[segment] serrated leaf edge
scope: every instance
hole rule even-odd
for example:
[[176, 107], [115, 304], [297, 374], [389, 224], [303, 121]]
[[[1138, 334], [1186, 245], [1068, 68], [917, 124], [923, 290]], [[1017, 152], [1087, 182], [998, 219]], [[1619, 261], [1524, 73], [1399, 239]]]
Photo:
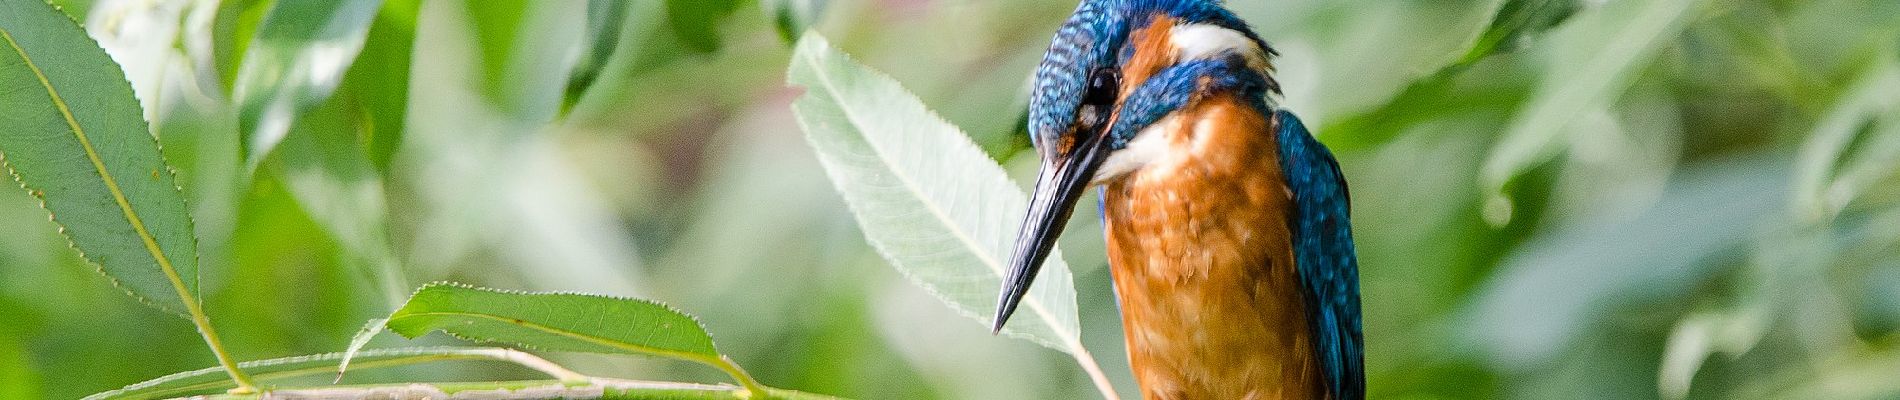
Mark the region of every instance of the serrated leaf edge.
[[[439, 315], [487, 319], [579, 340], [598, 345], [630, 352], [694, 362], [717, 368], [731, 376], [753, 393], [766, 393], [764, 386], [718, 350], [717, 344], [703, 324], [697, 317], [660, 302], [635, 298], [567, 291], [536, 292], [489, 288], [447, 281], [437, 281], [419, 287], [403, 305], [387, 319], [389, 324], [408, 316]], [[404, 316], [397, 315], [407, 309], [415, 296], [431, 289], [447, 287], [500, 294], [534, 296], [541, 295], [574, 296], [623, 301], [629, 301], [657, 306], [667, 311], [684, 317], [693, 322], [702, 334], [706, 335], [713, 351], [712, 355], [661, 349], [604, 338], [517, 319], [470, 312], [443, 312], [415, 313]], [[391, 329], [398, 334], [412, 339], [432, 331], [439, 331], [459, 339], [480, 342], [504, 343], [529, 349], [540, 349], [532, 344], [497, 338], [477, 338], [439, 327], [426, 330], [414, 336]]]
[[[1027, 340], [1066, 352], [1084, 351], [1079, 340], [1080, 332], [1068, 330], [1054, 323], [1055, 318], [1042, 302], [1032, 297], [1023, 299], [1023, 303], [1043, 319], [1050, 330], [1065, 339], [1065, 342], [1056, 342], [1027, 333], [1005, 327], [1002, 333], [1009, 337]], [[801, 56], [805, 41], [812, 41], [822, 48], [836, 52], [848, 62], [860, 65], [855, 59], [831, 46], [829, 42], [820, 36], [807, 31], [799, 45], [796, 44], [792, 64], [803, 62], [808, 64], [807, 68], [814, 68], [814, 75], [825, 82], [826, 86], [837, 87], [825, 74], [816, 72], [817, 65], [814, 60], [800, 60], [813, 58], [811, 55]], [[895, 268], [916, 286], [923, 288], [926, 292], [943, 301], [950, 301], [949, 297], [930, 284], [903, 268]], [[974, 256], [983, 261], [986, 267], [1000, 278], [1005, 275], [1001, 268], [1001, 261], [982, 251], [973, 251]], [[894, 259], [893, 254], [882, 241], [867, 237], [875, 250], [886, 260]], [[964, 132], [927, 107], [923, 110], [931, 121], [956, 129], [960, 133]], [[952, 229], [957, 239], [972, 249], [981, 249], [977, 242], [956, 229]], [[932, 205], [929, 211], [947, 226], [956, 226], [952, 219]], [[984, 316], [962, 307], [950, 307], [954, 312], [967, 317], [982, 320]], [[863, 71], [874, 78], [895, 81], [895, 79], [879, 71], [864, 67]], [[801, 128], [808, 131], [811, 125], [801, 113], [794, 113]], [[981, 151], [965, 134], [959, 144], [967, 146], [972, 151]], [[914, 179], [904, 175], [893, 173], [909, 186], [916, 186]], [[860, 212], [859, 205], [847, 200], [846, 205], [856, 214]], [[880, 159], [888, 159], [872, 145], [874, 152], [878, 153]], [[1060, 258], [1060, 252], [1052, 252], [1051, 258]], [[835, 103], [845, 104], [834, 95]], [[1014, 182], [1003, 182], [1015, 188]], [[811, 137], [807, 134], [807, 142], [812, 141]], [[806, 96], [810, 95], [812, 91], [807, 89]]]
[[[88, 158], [136, 233], [179, 295], [185, 309], [176, 309], [135, 292], [118, 278], [106, 272], [103, 262], [88, 254], [68, 232], [66, 224], [48, 208], [43, 194], [34, 189], [18, 171], [6, 162], [4, 154], [0, 154], [0, 164], [21, 187], [34, 194], [41, 208], [48, 211], [49, 219], [56, 224], [62, 237], [66, 238], [68, 245], [90, 264], [115, 287], [125, 292], [139, 302], [167, 313], [190, 319], [199, 312], [193, 310], [198, 299], [197, 294], [184, 286], [184, 277], [175, 269], [169, 256], [157, 246], [155, 238], [144, 225], [143, 221], [131, 207], [129, 200], [106, 169], [100, 156], [60, 93], [52, 84], [44, 72], [25, 51], [7, 29], [0, 27], [0, 38], [23, 60], [23, 65], [35, 75], [73, 134], [77, 137]], [[155, 138], [146, 133], [156, 152], [160, 152], [160, 163], [166, 174], [175, 177], [177, 172], [163, 161], [162, 150]], [[58, 6], [53, 6], [55, 11], [71, 20]], [[196, 246], [198, 239], [194, 236], [188, 239]], [[174, 184], [172, 189], [181, 193], [183, 189]], [[181, 198], [181, 202], [188, 210], [190, 205]], [[89, 36], [86, 41], [93, 42]]]

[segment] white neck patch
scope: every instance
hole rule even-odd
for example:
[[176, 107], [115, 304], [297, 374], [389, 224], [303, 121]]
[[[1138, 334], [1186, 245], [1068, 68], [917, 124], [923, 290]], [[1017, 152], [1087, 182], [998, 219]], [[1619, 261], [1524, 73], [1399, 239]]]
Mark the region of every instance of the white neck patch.
[[1270, 67], [1266, 52], [1254, 41], [1238, 31], [1214, 25], [1204, 24], [1185, 24], [1172, 27], [1169, 39], [1177, 51], [1177, 63], [1193, 60], [1218, 58], [1230, 53], [1237, 54], [1245, 59], [1249, 67], [1265, 75]]
[[1167, 156], [1170, 149], [1167, 137], [1169, 131], [1182, 129], [1183, 119], [1177, 115], [1169, 115], [1138, 132], [1125, 147], [1110, 154], [1091, 179], [1091, 185], [1099, 185], [1120, 178]]

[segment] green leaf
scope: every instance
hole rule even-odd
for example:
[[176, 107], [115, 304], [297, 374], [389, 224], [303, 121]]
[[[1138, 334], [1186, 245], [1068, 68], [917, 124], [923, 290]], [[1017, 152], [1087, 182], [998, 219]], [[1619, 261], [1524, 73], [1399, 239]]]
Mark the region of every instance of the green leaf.
[[1328, 144], [1336, 151], [1349, 151], [1375, 146], [1394, 139], [1399, 128], [1441, 117], [1456, 108], [1500, 109], [1516, 102], [1507, 96], [1493, 95], [1468, 96], [1491, 104], [1460, 104], [1454, 95], [1455, 81], [1467, 68], [1491, 55], [1515, 51], [1528, 46], [1536, 36], [1566, 20], [1582, 7], [1574, 0], [1509, 0], [1497, 2], [1489, 23], [1472, 41], [1464, 55], [1438, 68], [1430, 75], [1418, 76], [1378, 107], [1354, 111], [1350, 116], [1328, 120], [1323, 132], [1353, 132], [1349, 135], [1328, 136]]
[[365, 278], [380, 285], [391, 307], [400, 304], [410, 288], [391, 247], [388, 229], [386, 197], [382, 178], [371, 161], [363, 139], [370, 129], [364, 116], [349, 107], [356, 96], [344, 95], [318, 106], [294, 123], [280, 150], [283, 180], [300, 205], [348, 254], [348, 263], [362, 272]]
[[1695, 377], [1710, 356], [1720, 351], [1731, 356], [1739, 356], [1755, 345], [1768, 324], [1769, 316], [1750, 308], [1724, 311], [1692, 313], [1678, 321], [1666, 341], [1658, 372], [1658, 392], [1666, 399], [1680, 399], [1687, 398]]
[[1862, 192], [1893, 172], [1896, 165], [1900, 165], [1900, 95], [1900, 62], [1891, 50], [1873, 58], [1811, 130], [1799, 151], [1794, 173], [1793, 210], [1806, 223], [1820, 222], [1835, 216]]
[[465, 339], [509, 343], [540, 350], [655, 355], [692, 360], [720, 358], [711, 339], [696, 319], [661, 304], [642, 300], [583, 294], [510, 292], [435, 282], [418, 290], [403, 307], [391, 315], [387, 324], [390, 330], [413, 339], [433, 330], [440, 330]]
[[369, 30], [362, 50], [344, 78], [344, 91], [356, 94], [354, 98], [361, 103], [361, 111], [369, 115], [370, 128], [364, 141], [371, 161], [378, 171], [387, 171], [404, 137], [408, 107], [409, 81], [418, 11], [420, 0], [391, 0], [385, 2]]
[[[641, 80], [654, 78], [648, 72], [683, 53], [662, 31], [666, 29], [663, 18], [665, 4], [658, 2], [631, 2], [607, 1], [619, 6], [607, 11], [618, 11], [619, 22], [601, 22], [605, 31], [607, 26], [615, 27], [617, 37], [610, 40], [603, 35], [596, 36], [594, 49], [597, 56], [606, 55], [606, 59], [598, 59], [583, 87], [569, 88], [581, 92], [572, 95], [568, 122], [584, 124], [599, 119], [603, 115], [625, 115], [626, 96]], [[612, 48], [602, 48], [605, 43], [612, 43]], [[604, 12], [596, 9], [589, 14]]]
[[1537, 35], [1561, 23], [1577, 12], [1581, 7], [1578, 0], [1510, 0], [1503, 3], [1484, 32], [1479, 36], [1478, 40], [1454, 67], [1468, 65], [1493, 54], [1515, 51], [1524, 47]]
[[214, 59], [219, 85], [227, 93], [233, 89], [245, 55], [263, 20], [270, 10], [273, 0], [229, 0], [216, 3], [217, 13], [212, 25], [212, 30], [217, 37], [212, 40]]
[[[1002, 261], [1008, 258], [1020, 216], [1027, 212], [1027, 196], [966, 134], [930, 111], [895, 80], [855, 62], [815, 33], [808, 33], [796, 44], [788, 74], [788, 83], [806, 88], [806, 93], [793, 103], [793, 111], [831, 181], [843, 197], [871, 245], [906, 277], [981, 326], [988, 327], [1005, 272]], [[1073, 277], [1059, 250], [1053, 250], [1012, 321], [1001, 333], [1071, 354], [1105, 397], [1114, 398], [1116, 392], [1089, 351], [1082, 345]]]
[[0, 90], [0, 144], [0, 154], [16, 179], [44, 204], [74, 246], [113, 281], [144, 302], [184, 317], [197, 308], [198, 272], [196, 243], [188, 210], [171, 170], [165, 163], [142, 115], [140, 106], [119, 66], [68, 17], [40, 0], [0, 0]]
[[[479, 250], [503, 261], [532, 287], [571, 289], [618, 295], [638, 294], [641, 278], [629, 274], [641, 263], [626, 226], [573, 167], [573, 156], [566, 152], [558, 134], [564, 89], [575, 62], [572, 51], [583, 45], [585, 2], [535, 2], [516, 39], [524, 45], [511, 59], [491, 61], [511, 71], [492, 82], [483, 76], [481, 46], [490, 45], [467, 33], [476, 30], [470, 18], [507, 18], [503, 15], [473, 15], [469, 7], [504, 6], [506, 2], [427, 1], [421, 6], [412, 69], [429, 72], [411, 75], [409, 115], [402, 151], [413, 164], [397, 172], [414, 184], [423, 204], [404, 217], [432, 234], [415, 236], [407, 248], [426, 249], [404, 257], [405, 264], [422, 268], [467, 269], [465, 259]], [[497, 88], [508, 95], [500, 103], [484, 88]], [[466, 273], [497, 273], [491, 264], [482, 270]], [[647, 6], [657, 13], [659, 3], [641, 3]]]
[[829, 4], [829, 0], [761, 0], [761, 5], [769, 14], [779, 34], [781, 39], [789, 43], [795, 41], [800, 34], [818, 22]]
[[[792, 105], [800, 124], [837, 189], [842, 194], [871, 244], [897, 269], [966, 316], [986, 325], [1004, 275], [1002, 260], [1007, 260], [1019, 217], [1026, 212], [1027, 196], [964, 133], [935, 115], [894, 80], [854, 62], [833, 47], [819, 34], [807, 34], [798, 44], [790, 66], [789, 83], [804, 87], [808, 92]], [[1002, 332], [1066, 352], [1081, 352], [1072, 275], [1059, 252], [1053, 252], [1023, 303], [1023, 310]]]
[[635, 30], [625, 25], [631, 5], [629, 2], [613, 0], [589, 0], [586, 13], [587, 21], [585, 34], [586, 44], [578, 63], [574, 67], [567, 86], [566, 104], [571, 107], [590, 87], [610, 63], [615, 55], [621, 39]]
[[[120, 389], [91, 395], [85, 399], [144, 399], [167, 398], [198, 394], [222, 392], [233, 387], [221, 368], [214, 367], [177, 373], [130, 385]], [[430, 347], [424, 348], [382, 349], [368, 350], [355, 354], [357, 370], [456, 360], [494, 360], [516, 362], [512, 357], [519, 353], [507, 348]], [[320, 354], [242, 362], [237, 365], [260, 379], [280, 379], [320, 375], [335, 372], [339, 360], [344, 359], [345, 353]]]
[[1513, 122], [1482, 167], [1482, 183], [1492, 195], [1488, 201], [1486, 217], [1494, 224], [1501, 225], [1509, 220], [1511, 206], [1502, 193], [1513, 178], [1549, 159], [1564, 146], [1564, 133], [1577, 128], [1572, 124], [1588, 111], [1603, 108], [1617, 99], [1629, 86], [1642, 66], [1647, 65], [1652, 56], [1682, 29], [1700, 0], [1663, 0], [1644, 2], [1615, 2], [1584, 13], [1554, 36], [1551, 48], [1557, 52], [1550, 57], [1537, 92]]
[[327, 99], [339, 85], [347, 70], [364, 46], [366, 35], [381, 5], [381, 0], [341, 0], [337, 1], [279, 1], [272, 6], [247, 49], [235, 83], [234, 96], [239, 106], [239, 119], [246, 164], [253, 168], [285, 137], [298, 115]]
[[737, 10], [741, 2], [736, 0], [666, 0], [669, 24], [676, 36], [685, 47], [695, 52], [708, 53], [718, 51], [721, 46], [720, 28], [725, 20]]
[[692, 361], [721, 369], [754, 393], [766, 393], [766, 389], [736, 365], [718, 353], [710, 337], [696, 319], [659, 303], [635, 299], [571, 293], [533, 293], [511, 292], [436, 282], [419, 289], [402, 308], [393, 313], [386, 324], [390, 330], [409, 338], [414, 338], [436, 329], [464, 339], [508, 343], [541, 350], [650, 355]]
[[503, 110], [536, 119], [547, 119], [558, 113], [571, 73], [578, 61], [574, 54], [584, 44], [588, 3], [580, 1], [541, 2], [521, 0], [458, 1], [454, 6], [465, 10], [477, 38], [480, 51], [484, 90], [488, 100]]
[[377, 335], [386, 330], [388, 319], [384, 318], [377, 318], [369, 321], [353, 336], [345, 350], [341, 355], [336, 367], [337, 375], [332, 384], [340, 382], [356, 355]]

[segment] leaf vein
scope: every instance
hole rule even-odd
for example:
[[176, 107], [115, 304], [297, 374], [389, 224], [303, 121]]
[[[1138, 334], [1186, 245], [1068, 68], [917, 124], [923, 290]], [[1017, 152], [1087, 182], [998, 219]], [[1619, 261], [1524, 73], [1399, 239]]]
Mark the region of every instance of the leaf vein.
[[[938, 205], [930, 201], [920, 201], [933, 217], [945, 225], [954, 237], [973, 250], [972, 253], [1000, 278], [1005, 275], [999, 262], [990, 256], [984, 247], [958, 229], [955, 220], [947, 215]], [[1067, 330], [1043, 304], [1037, 297], [1031, 296], [1023, 301], [1044, 320], [1044, 324], [1064, 338], [1072, 348], [1082, 351], [1078, 338], [1079, 332]], [[847, 106], [848, 102], [840, 93], [839, 87], [826, 73], [813, 73], [825, 88], [824, 93], [839, 105], [840, 114], [853, 124], [862, 127], [870, 127]], [[897, 168], [890, 168], [892, 176], [903, 185], [905, 189], [922, 197], [924, 192], [911, 176]], [[898, 165], [878, 146], [870, 143], [869, 136], [865, 135], [873, 156], [886, 165], [894, 167]], [[815, 71], [822, 71], [822, 66], [818, 65], [814, 57], [806, 56], [802, 61]]]
[[86, 156], [138, 237], [164, 273], [188, 310], [195, 315], [201, 314], [195, 298], [185, 284], [169, 258], [159, 246], [156, 240], [132, 206], [117, 182], [111, 175], [96, 149], [68, 105], [41, 68], [37, 66], [8, 30], [0, 29], [0, 36], [19, 56], [24, 66], [31, 71], [46, 90], [50, 98], [84, 151]]

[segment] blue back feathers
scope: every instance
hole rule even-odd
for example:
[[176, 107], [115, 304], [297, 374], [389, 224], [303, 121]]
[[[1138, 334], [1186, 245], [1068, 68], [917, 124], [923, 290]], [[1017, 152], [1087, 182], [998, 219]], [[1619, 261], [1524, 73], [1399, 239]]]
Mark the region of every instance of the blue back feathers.
[[1357, 263], [1350, 227], [1349, 196], [1345, 180], [1332, 154], [1311, 136], [1299, 119], [1289, 112], [1279, 110], [1276, 114], [1282, 168], [1294, 198], [1294, 207], [1289, 218], [1295, 256], [1301, 284], [1304, 288], [1316, 340], [1315, 347], [1334, 399], [1363, 399], [1365, 394], [1363, 359], [1363, 341]]

